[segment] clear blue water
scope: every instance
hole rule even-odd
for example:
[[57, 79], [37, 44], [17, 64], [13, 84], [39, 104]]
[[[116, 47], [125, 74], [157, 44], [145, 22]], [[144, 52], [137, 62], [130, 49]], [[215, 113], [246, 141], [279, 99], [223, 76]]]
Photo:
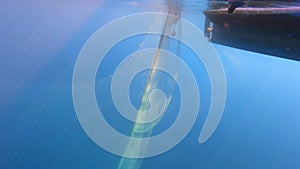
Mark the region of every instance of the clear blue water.
[[[165, 8], [165, 4], [158, 1], [110, 1], [92, 0], [60, 1], [56, 0], [45, 2], [34, 0], [25, 1], [14, 0], [0, 2], [0, 73], [1, 77], [0, 90], [0, 169], [7, 169], [55, 169], [63, 168], [78, 169], [116, 169], [121, 158], [106, 151], [95, 144], [86, 134], [82, 128], [76, 116], [72, 98], [72, 79], [75, 62], [82, 47], [89, 37], [102, 26], [119, 17], [140, 12], [156, 11], [160, 8]], [[158, 156], [144, 159], [140, 169], [180, 169], [184, 168], [193, 169], [252, 169], [256, 168], [267, 169], [295, 169], [300, 168], [300, 111], [299, 103], [300, 97], [300, 62], [250, 52], [214, 44], [216, 50], [223, 64], [227, 82], [227, 97], [225, 109], [221, 123], [211, 138], [203, 144], [198, 144], [198, 138], [210, 105], [210, 84], [208, 76], [202, 63], [186, 48], [182, 49], [182, 58], [192, 70], [198, 83], [201, 96], [200, 110], [195, 124], [190, 132], [182, 142], [172, 149]], [[135, 50], [141, 38], [137, 36], [120, 43], [107, 56], [119, 55], [114, 59], [108, 60], [102, 74], [97, 74], [99, 85], [107, 86], [109, 81], [105, 80], [111, 73], [121, 59]], [[184, 1], [181, 16], [203, 30], [204, 24], [204, 16], [202, 12], [206, 7], [206, 1]], [[125, 122], [119, 124], [118, 117], [108, 115], [105, 117], [121, 132], [129, 134], [132, 126]], [[174, 114], [168, 115], [163, 119], [159, 128], [153, 133], [159, 133], [170, 125], [175, 118]], [[112, 106], [111, 96], [106, 93], [97, 97], [107, 99], [107, 103], [98, 103], [113, 112], [117, 111]], [[175, 93], [170, 105], [170, 111], [177, 110], [180, 100], [177, 88]], [[138, 98], [132, 103], [138, 106], [137, 100], [142, 96], [133, 94], [131, 99]], [[143, 88], [138, 88], [138, 93], [142, 93]], [[134, 82], [140, 82], [137, 76]], [[101, 88], [96, 90], [101, 93]]]

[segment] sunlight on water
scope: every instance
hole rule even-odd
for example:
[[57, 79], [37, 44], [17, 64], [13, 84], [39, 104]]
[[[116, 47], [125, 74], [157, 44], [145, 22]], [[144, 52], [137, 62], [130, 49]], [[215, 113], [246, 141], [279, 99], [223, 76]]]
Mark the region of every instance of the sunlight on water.
[[[154, 92], [158, 85], [159, 86], [166, 85], [166, 82], [161, 78], [156, 69], [157, 63], [161, 61], [159, 49], [164, 48], [168, 48], [169, 43], [167, 38], [161, 35], [159, 36], [155, 36], [157, 40], [150, 40], [147, 36], [141, 44], [146, 45], [146, 46], [138, 46], [142, 48], [146, 47], [150, 43], [156, 42], [157, 47], [157, 51], [155, 54], [152, 66], [153, 67], [150, 71], [147, 84], [144, 92], [138, 114], [137, 115], [137, 120], [142, 120], [146, 118], [144, 112], [150, 108], [148, 107], [160, 105], [160, 109], [154, 109], [153, 112], [147, 112], [153, 114], [159, 113], [156, 111], [165, 111], [171, 99], [173, 90], [166, 94], [167, 98], [163, 99], [165, 101], [161, 101], [161, 98], [152, 98]], [[171, 32], [175, 37], [176, 30], [180, 31], [178, 27], [179, 24], [176, 22], [177, 18], [168, 16], [167, 18], [162, 18], [158, 16], [151, 26], [150, 30], [153, 29], [160, 29], [163, 35], [167, 32]], [[152, 122], [143, 124], [139, 123], [135, 123], [131, 133], [131, 137], [136, 138], [142, 138], [151, 136], [153, 129], [163, 116], [163, 113], [158, 119]], [[144, 154], [147, 150], [147, 144], [140, 145], [141, 140], [130, 140], [125, 151], [128, 152], [133, 153], [135, 156]], [[119, 164], [118, 169], [139, 169], [142, 163], [142, 159], [135, 159], [123, 157]], [[180, 15], [180, 11], [177, 9], [170, 9], [169, 12], [171, 14]], [[171, 83], [167, 88], [174, 88], [175, 83]], [[177, 36], [179, 36], [181, 32], [177, 32]], [[158, 95], [157, 95], [159, 97], [163, 97]]]

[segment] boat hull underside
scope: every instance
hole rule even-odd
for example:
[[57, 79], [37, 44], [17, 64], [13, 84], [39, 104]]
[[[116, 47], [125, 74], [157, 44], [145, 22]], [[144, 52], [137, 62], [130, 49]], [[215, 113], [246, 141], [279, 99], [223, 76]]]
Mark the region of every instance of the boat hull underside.
[[261, 53], [300, 61], [300, 17], [296, 13], [278, 12], [269, 10], [269, 11], [257, 11], [252, 12], [246, 9], [239, 9], [232, 14], [227, 13], [227, 11], [223, 9], [224, 10], [208, 10], [204, 12], [209, 21], [213, 23], [213, 29], [211, 33], [205, 33], [210, 34], [212, 42], [232, 47]]

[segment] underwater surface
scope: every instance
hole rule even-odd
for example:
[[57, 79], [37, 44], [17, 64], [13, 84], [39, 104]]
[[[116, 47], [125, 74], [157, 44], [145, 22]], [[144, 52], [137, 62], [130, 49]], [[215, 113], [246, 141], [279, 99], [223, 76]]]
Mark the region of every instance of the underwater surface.
[[[106, 54], [95, 74], [94, 89], [96, 101], [107, 122], [118, 132], [131, 137], [144, 137], [157, 136], [169, 129], [178, 118], [182, 102], [188, 104], [196, 101], [199, 106], [195, 122], [185, 137], [167, 151], [158, 154], [151, 157], [129, 159], [112, 153], [97, 144], [87, 133], [79, 119], [74, 96], [74, 73], [79, 57], [83, 52], [84, 46], [99, 29], [116, 19], [129, 15], [145, 12], [169, 12], [191, 23], [204, 33], [205, 17], [203, 12], [207, 7], [207, 1], [203, 0], [170, 1], [156, 0], [134, 1], [82, 0], [46, 1], [30, 0], [26, 1], [13, 0], [0, 2], [0, 78], [0, 169], [7, 169], [57, 169], [61, 168], [80, 169], [190, 169], [255, 169], [300, 169], [300, 75], [300, 62], [211, 43], [206, 36], [195, 36], [194, 46], [210, 45], [220, 60], [226, 79], [226, 100], [222, 117], [212, 135], [202, 143], [198, 141], [212, 104], [212, 84], [205, 60], [201, 60], [188, 44], [178, 41], [174, 38], [189, 32], [175, 24], [169, 24], [172, 35], [168, 37], [147, 33], [134, 35], [116, 42]], [[119, 114], [111, 89], [114, 73], [120, 63], [134, 52], [148, 48], [159, 48], [172, 52], [181, 59], [193, 74], [199, 91], [199, 99], [182, 99], [180, 84], [175, 83], [181, 70], [176, 62], [171, 67], [176, 71], [173, 77], [161, 70], [145, 69], [134, 76], [129, 86], [129, 91], [121, 92], [125, 83], [117, 83], [119, 97], [127, 94], [134, 108], [141, 110], [149, 108], [149, 103], [142, 104], [144, 96], [153, 100], [152, 105], [163, 103], [163, 115], [151, 125], [148, 133], [136, 134], [138, 129], [149, 127], [130, 121]], [[101, 50], [115, 33], [133, 29], [140, 24], [138, 22], [117, 28], [99, 41], [95, 48]], [[148, 87], [152, 89], [157, 87], [165, 92], [166, 102], [159, 99], [160, 93], [147, 93]], [[122, 141], [112, 139], [111, 142], [117, 147]], [[163, 26], [154, 24], [148, 30]], [[188, 125], [193, 122], [186, 120], [182, 125]], [[165, 143], [162, 139], [161, 144], [168, 146], [168, 137]], [[168, 23], [164, 25], [163, 31], [168, 30]], [[211, 57], [204, 52], [200, 56]], [[194, 87], [187, 82], [188, 89]], [[84, 94], [91, 91], [78, 91]], [[126, 151], [132, 151], [128, 145]], [[153, 71], [157, 72], [150, 79]], [[171, 62], [166, 58], [166, 64]], [[83, 83], [86, 77], [82, 75]], [[221, 97], [218, 92], [215, 97]], [[179, 126], [178, 133], [182, 132]], [[91, 107], [85, 107], [87, 111]]]

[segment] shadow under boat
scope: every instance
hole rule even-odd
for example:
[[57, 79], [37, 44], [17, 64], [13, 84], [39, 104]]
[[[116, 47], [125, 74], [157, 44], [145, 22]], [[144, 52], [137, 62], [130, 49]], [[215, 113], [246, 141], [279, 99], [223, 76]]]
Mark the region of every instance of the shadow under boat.
[[[209, 9], [205, 10], [204, 13], [206, 15], [205, 32], [206, 36], [208, 36], [212, 42], [228, 46], [275, 56], [300, 61], [300, 5], [296, 7], [293, 3], [276, 6], [270, 5], [270, 1], [266, 2], [258, 2], [256, 1], [235, 9], [233, 13], [228, 13], [228, 4], [218, 4]], [[278, 2], [274, 2], [274, 4], [278, 4]]]

